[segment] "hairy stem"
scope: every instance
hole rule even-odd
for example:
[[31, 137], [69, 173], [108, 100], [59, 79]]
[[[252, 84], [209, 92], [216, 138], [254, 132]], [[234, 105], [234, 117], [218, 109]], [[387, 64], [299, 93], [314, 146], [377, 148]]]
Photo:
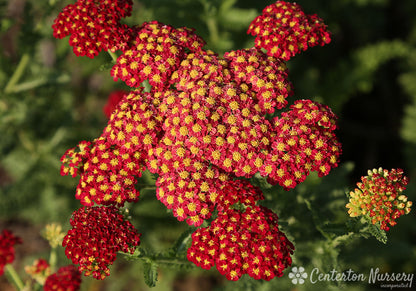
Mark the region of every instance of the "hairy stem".
[[192, 265], [192, 263], [185, 258], [178, 257], [170, 254], [158, 253], [148, 253], [150, 254], [141, 253], [137, 255], [131, 255], [126, 253], [122, 253], [125, 255], [129, 258], [137, 260], [142, 260], [142, 261], [147, 263], [152, 262], [154, 262], [158, 264], [177, 265]]
[[151, 256], [146, 256], [140, 257], [138, 258], [146, 262], [151, 261], [156, 262], [157, 264], [176, 265], [191, 265], [191, 262], [185, 259], [175, 258], [177, 257], [170, 257], [162, 255], [155, 255]]

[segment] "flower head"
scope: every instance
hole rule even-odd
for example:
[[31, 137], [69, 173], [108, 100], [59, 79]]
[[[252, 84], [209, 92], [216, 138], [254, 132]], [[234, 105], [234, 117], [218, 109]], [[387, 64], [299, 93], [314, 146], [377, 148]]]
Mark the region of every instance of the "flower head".
[[241, 93], [247, 94], [250, 98], [245, 97], [244, 94], [240, 95], [241, 100], [238, 100], [243, 104], [247, 104], [249, 99], [254, 99], [255, 103], [251, 105], [255, 107], [256, 111], [261, 115], [274, 113], [275, 110], [284, 108], [287, 104], [286, 98], [293, 94], [292, 84], [288, 81], [288, 70], [286, 64], [281, 60], [263, 53], [260, 49], [254, 48], [231, 51], [224, 54], [224, 59], [229, 62], [229, 69], [232, 75], [232, 79], [236, 81], [236, 86], [241, 88]]
[[205, 54], [189, 54], [172, 77], [172, 81], [175, 85], [176, 91], [172, 90], [166, 91], [161, 101], [160, 108], [165, 119], [163, 127], [166, 133], [165, 137], [174, 142], [183, 144], [190, 149], [193, 158], [197, 158], [201, 161], [206, 160], [224, 171], [240, 177], [250, 177], [259, 171], [264, 162], [266, 154], [270, 149], [271, 142], [273, 135], [270, 122], [266, 118], [265, 114], [274, 112], [275, 108], [282, 109], [286, 104], [286, 99], [291, 93], [291, 84], [287, 80], [287, 68], [282, 62], [274, 58], [270, 57], [255, 49], [227, 52], [222, 59], [209, 51]]
[[76, 198], [80, 200], [83, 205], [91, 206], [95, 204], [110, 205], [108, 204], [122, 205], [126, 202], [138, 201], [139, 195], [139, 191], [134, 187], [144, 168], [144, 160], [140, 153], [132, 154], [125, 148], [120, 148], [108, 142], [106, 138], [101, 137], [91, 142], [80, 142], [77, 148], [68, 149], [61, 159], [62, 163], [61, 172], [62, 175], [71, 174], [76, 177], [77, 173], [81, 176], [76, 191]]
[[109, 207], [84, 207], [74, 212], [70, 221], [72, 228], [68, 232], [64, 239], [63, 244], [66, 256], [75, 264], [79, 265], [79, 271], [84, 273], [85, 276], [92, 276], [97, 279], [103, 279], [111, 273], [108, 266], [112, 264], [116, 258], [117, 252], [133, 253], [135, 249], [140, 243], [140, 235], [131, 223], [125, 220], [116, 207], [111, 206]]
[[25, 266], [25, 272], [30, 275], [33, 279], [37, 281], [39, 284], [44, 285], [45, 283], [46, 278], [51, 274], [51, 269], [48, 262], [46, 260], [42, 259], [38, 259], [34, 261], [34, 263], [30, 266]]
[[277, 216], [273, 212], [266, 208], [259, 206], [249, 206], [243, 211], [236, 210], [231, 208], [219, 213], [217, 218], [206, 228], [201, 228], [195, 231], [192, 236], [192, 244], [187, 253], [188, 260], [205, 269], [209, 269], [215, 265], [217, 269], [221, 274], [225, 275], [228, 280], [238, 280], [244, 273], [256, 279], [270, 280], [275, 277], [279, 277], [283, 275], [283, 270], [291, 265], [292, 261], [290, 256], [293, 252], [294, 246], [278, 228]]
[[357, 184], [357, 188], [349, 193], [349, 202], [346, 206], [351, 217], [363, 216], [367, 217], [371, 220], [372, 224], [379, 225], [382, 230], [389, 230], [390, 226], [397, 225], [396, 219], [402, 215], [409, 214], [412, 202], [407, 200], [407, 196], [402, 194], [408, 183], [408, 179], [403, 173], [403, 169], [393, 169], [389, 171], [385, 169], [380, 168], [367, 171], [369, 176], [363, 176]]
[[77, 188], [76, 197], [84, 205], [91, 206], [95, 203], [106, 205], [111, 204], [122, 205], [126, 202], [138, 201], [139, 191], [135, 189], [135, 185], [144, 170], [149, 157], [149, 150], [154, 147], [160, 139], [162, 118], [158, 110], [156, 98], [148, 93], [138, 89], [127, 94], [120, 100], [111, 116], [107, 126], [100, 137], [92, 142], [81, 141], [77, 147], [69, 149], [62, 157], [61, 175], [71, 174], [74, 178], [78, 173], [81, 177]]
[[[229, 176], [221, 171], [214, 167], [209, 167], [205, 164], [197, 161], [191, 162], [189, 166], [185, 167], [183, 162], [179, 164], [178, 172], [168, 172], [159, 176], [156, 182], [157, 189], [156, 192], [157, 197], [168, 209], [172, 209], [175, 217], [180, 221], [186, 220], [189, 225], [200, 226], [204, 220], [210, 218], [219, 199], [222, 185], [228, 182]], [[218, 183], [220, 180], [220, 186]]]
[[256, 35], [255, 44], [256, 47], [266, 49], [268, 55], [283, 59], [288, 60], [299, 52], [313, 46], [320, 45], [322, 46], [330, 42], [330, 34], [327, 30], [326, 26], [321, 19], [316, 14], [312, 15], [305, 14], [299, 4], [282, 1], [279, 1], [264, 8], [263, 13], [252, 21], [247, 32], [249, 34]]
[[124, 81], [129, 87], [139, 87], [143, 81], [148, 80], [149, 84], [157, 88], [166, 88], [167, 82], [182, 60], [186, 55], [186, 51], [200, 51], [205, 43], [201, 38], [194, 34], [193, 30], [186, 28], [177, 28], [155, 21], [151, 22], [146, 22], [137, 29], [137, 36], [131, 48], [127, 50], [118, 58], [116, 63], [113, 67], [111, 73], [115, 80], [120, 79]]
[[247, 180], [231, 180], [232, 176], [227, 174], [213, 166], [210, 167], [197, 161], [187, 167], [182, 164], [179, 168], [179, 172], [169, 172], [160, 176], [156, 182], [157, 190], [157, 197], [168, 209], [172, 209], [174, 215], [179, 221], [186, 220], [189, 225], [200, 226], [204, 220], [210, 218], [215, 208], [222, 210], [230, 208], [233, 205], [240, 202], [246, 205], [254, 205], [256, 201], [263, 199], [263, 195], [260, 189], [251, 185]]
[[104, 1], [84, 0], [78, 0], [75, 4], [71, 4], [65, 7], [55, 20], [53, 26], [53, 36], [60, 39], [70, 35], [69, 43], [73, 48], [74, 53], [78, 56], [86, 56], [93, 58], [98, 55], [101, 50], [107, 50], [114, 51], [118, 49], [124, 50], [128, 45], [134, 34], [134, 29], [120, 23], [121, 19], [130, 15], [132, 8], [132, 0], [108, 0]]
[[298, 184], [304, 181], [311, 171], [316, 171], [320, 177], [328, 174], [330, 170], [338, 165], [339, 157], [341, 153], [341, 146], [335, 134], [336, 124], [336, 116], [329, 107], [309, 100], [298, 100], [290, 107], [290, 111], [282, 113], [281, 118], [277, 117], [273, 119], [274, 130], [275, 134], [271, 147], [260, 173], [264, 176], [268, 176], [269, 183], [274, 184], [278, 184], [287, 189], [293, 188]]
[[56, 248], [57, 246], [62, 244], [62, 240], [65, 235], [62, 231], [62, 227], [60, 224], [54, 223], [49, 223], [51, 224], [47, 224], [42, 234], [43, 236], [49, 243], [52, 248]]
[[111, 116], [107, 126], [104, 130], [102, 137], [106, 139], [109, 144], [119, 147], [123, 151], [129, 152], [134, 156], [140, 157], [140, 160], [147, 160], [149, 149], [154, 147], [160, 139], [162, 123], [162, 118], [158, 109], [158, 104], [159, 100], [154, 96], [147, 92], [143, 92], [141, 88], [127, 94], [119, 102], [115, 110]]
[[75, 266], [69, 265], [59, 268], [57, 272], [47, 277], [44, 286], [43, 291], [76, 291], [80, 289], [81, 279], [81, 275]]
[[15, 257], [15, 252], [14, 247], [17, 243], [18, 244], [22, 243], [22, 240], [18, 237], [14, 235], [11, 231], [4, 229], [0, 235], [0, 277], [4, 272], [4, 266], [13, 262]]

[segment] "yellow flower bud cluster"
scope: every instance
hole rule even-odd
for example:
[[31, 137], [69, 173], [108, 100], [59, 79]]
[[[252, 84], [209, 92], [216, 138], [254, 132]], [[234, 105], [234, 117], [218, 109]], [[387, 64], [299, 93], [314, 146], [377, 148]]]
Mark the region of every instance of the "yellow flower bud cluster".
[[367, 216], [374, 225], [379, 225], [382, 230], [389, 230], [389, 226], [393, 226], [397, 224], [396, 219], [402, 215], [410, 213], [412, 202], [408, 200], [407, 196], [402, 194], [408, 183], [408, 179], [403, 173], [403, 169], [393, 169], [390, 171], [380, 168], [368, 171], [368, 176], [361, 177], [361, 182], [357, 182], [357, 188], [349, 193], [349, 202], [346, 206], [350, 217]]

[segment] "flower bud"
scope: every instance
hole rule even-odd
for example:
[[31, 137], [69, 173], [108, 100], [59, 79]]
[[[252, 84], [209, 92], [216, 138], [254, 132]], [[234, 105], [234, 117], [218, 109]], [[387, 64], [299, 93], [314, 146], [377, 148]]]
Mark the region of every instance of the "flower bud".
[[405, 189], [409, 179], [403, 175], [403, 170], [399, 169], [393, 169], [390, 171], [380, 168], [368, 171], [368, 176], [362, 177], [360, 182], [357, 183], [357, 188], [349, 193], [349, 202], [346, 206], [351, 217], [358, 217], [358, 209], [361, 209], [361, 215], [371, 218], [371, 223], [379, 225], [382, 230], [389, 230], [389, 225], [392, 226], [396, 225], [395, 219], [404, 214], [409, 214], [412, 202], [407, 200], [407, 196], [401, 194]]

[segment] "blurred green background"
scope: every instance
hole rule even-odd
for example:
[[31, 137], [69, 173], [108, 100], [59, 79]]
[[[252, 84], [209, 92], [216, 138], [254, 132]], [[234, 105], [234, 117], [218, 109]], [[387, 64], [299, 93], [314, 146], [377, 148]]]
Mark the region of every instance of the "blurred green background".
[[[329, 105], [339, 117], [339, 136], [343, 145], [342, 165], [322, 179], [312, 176], [294, 190], [286, 192], [276, 187], [264, 188], [267, 200], [263, 203], [277, 212], [283, 230], [295, 244], [294, 266], [303, 266], [309, 274], [315, 267], [325, 273], [335, 269], [341, 272], [348, 269], [367, 274], [371, 268], [379, 268], [384, 272], [399, 272], [416, 273], [416, 230], [415, 211], [398, 219], [398, 224], [388, 232], [388, 243], [384, 244], [371, 237], [367, 239], [343, 236], [354, 228], [346, 214], [347, 192], [355, 187], [355, 183], [371, 168], [403, 168], [411, 181], [405, 193], [411, 200], [416, 201], [416, 20], [416, 2], [412, 0], [341, 0], [335, 1], [313, 0], [298, 0], [306, 13], [320, 15], [333, 33], [331, 43], [324, 47], [315, 47], [289, 60], [290, 78], [295, 88], [295, 98], [309, 98]], [[48, 256], [47, 244], [38, 233], [49, 222], [60, 222], [68, 230], [70, 214], [81, 206], [74, 196], [77, 179], [59, 176], [61, 154], [81, 140], [90, 140], [100, 135], [107, 121], [102, 109], [111, 91], [126, 88], [121, 82], [114, 83], [107, 68], [112, 59], [104, 53], [92, 60], [86, 57], [75, 57], [67, 39], [53, 39], [51, 25], [61, 9], [73, 1], [41, 0], [0, 0], [0, 229], [7, 227], [22, 237], [25, 243], [17, 249], [17, 268], [32, 263], [33, 259]], [[148, 0], [134, 2], [133, 15], [124, 21], [131, 25], [157, 20], [171, 25], [193, 27], [208, 43], [207, 47], [219, 53], [252, 46], [254, 39], [245, 33], [249, 24], [272, 1], [224, 0]], [[362, 282], [324, 282], [316, 284], [293, 285], [286, 275], [268, 282], [255, 281], [245, 277], [237, 282], [228, 282], [215, 271], [160, 265], [158, 285], [151, 290], [231, 290], [378, 290], [381, 286]], [[187, 227], [185, 223], [178, 223], [156, 199], [152, 189], [143, 190], [139, 203], [130, 206], [133, 222], [142, 234], [142, 246], [158, 251], [167, 250]], [[143, 281], [141, 262], [126, 262], [121, 256], [111, 269], [112, 275], [104, 281], [85, 278], [81, 290], [148, 290]], [[0, 277], [0, 290], [9, 290], [5, 278]], [[61, 264], [69, 263], [60, 249]]]

